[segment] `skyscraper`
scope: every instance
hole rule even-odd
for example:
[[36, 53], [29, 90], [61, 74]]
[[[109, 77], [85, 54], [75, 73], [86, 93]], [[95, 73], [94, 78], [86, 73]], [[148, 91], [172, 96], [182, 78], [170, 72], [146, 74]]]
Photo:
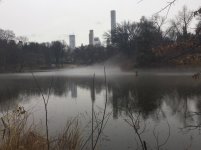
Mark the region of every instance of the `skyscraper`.
[[92, 30], [90, 30], [89, 35], [89, 45], [94, 45], [94, 31]]
[[75, 49], [75, 45], [76, 47], [75, 42], [75, 35], [69, 35], [69, 45], [71, 49]]
[[111, 30], [114, 30], [116, 27], [116, 12], [117, 11], [113, 10], [111, 12]]

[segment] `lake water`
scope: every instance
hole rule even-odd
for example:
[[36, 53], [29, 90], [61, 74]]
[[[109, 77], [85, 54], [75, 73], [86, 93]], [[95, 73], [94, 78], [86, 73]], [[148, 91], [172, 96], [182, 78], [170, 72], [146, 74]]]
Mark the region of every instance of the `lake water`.
[[[81, 68], [83, 69], [55, 70], [51, 71], [34, 73], [42, 90], [46, 97], [52, 80], [53, 80], [48, 106], [48, 121], [50, 133], [53, 136], [62, 130], [68, 120], [75, 117], [79, 118], [82, 126], [85, 140], [90, 135], [91, 127], [89, 124], [91, 119], [92, 103], [95, 111], [95, 116], [97, 120], [102, 118], [104, 107], [106, 100], [106, 88], [107, 92], [106, 116], [108, 120], [105, 126], [98, 145], [98, 149], [105, 150], [113, 150], [140, 149], [140, 144], [139, 139], [133, 128], [128, 123], [133, 118], [136, 124], [136, 127], [139, 132], [143, 131], [140, 136], [146, 143], [148, 149], [157, 149], [157, 143], [161, 149], [179, 150], [190, 149], [199, 150], [201, 146], [201, 138], [200, 131], [201, 115], [198, 113], [201, 112], [201, 80], [196, 80], [192, 79], [192, 74], [197, 71], [171, 71], [166, 72], [162, 71], [138, 71], [138, 77], [135, 72], [122, 73], [117, 69], [106, 69], [107, 75], [107, 89], [104, 82], [103, 69], [91, 69]], [[24, 106], [26, 110], [32, 112], [35, 122], [40, 122], [44, 123], [45, 115], [43, 100], [37, 87], [30, 73], [23, 73], [19, 74], [0, 74], [0, 112], [2, 113], [8, 110], [12, 110], [18, 105]], [[96, 73], [95, 81], [93, 87], [93, 73]], [[192, 126], [198, 126], [197, 128], [189, 128]]]

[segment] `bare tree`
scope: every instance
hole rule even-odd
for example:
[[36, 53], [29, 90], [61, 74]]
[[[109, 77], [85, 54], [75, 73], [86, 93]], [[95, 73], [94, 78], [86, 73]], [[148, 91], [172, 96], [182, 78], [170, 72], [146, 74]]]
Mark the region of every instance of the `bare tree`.
[[179, 14], [175, 17], [176, 18], [170, 21], [171, 25], [169, 29], [168, 28], [169, 32], [169, 36], [173, 38], [174, 39], [182, 38], [183, 39], [187, 39], [188, 37], [189, 32], [189, 28], [193, 18], [194, 13], [191, 10], [190, 12], [186, 6], [185, 7], [184, 5], [182, 10], [177, 13]]
[[147, 150], [147, 145], [145, 140], [143, 140], [142, 135], [144, 132], [146, 128], [146, 124], [144, 121], [144, 127], [142, 127], [144, 128], [140, 127], [141, 121], [141, 115], [140, 111], [136, 113], [138, 114], [135, 115], [133, 114], [131, 108], [128, 112], [128, 115], [129, 119], [124, 119], [125, 122], [131, 127], [132, 127], [137, 136], [138, 139], [141, 145], [142, 150]]
[[28, 38], [25, 36], [19, 36], [17, 37], [16, 38], [17, 43], [18, 42], [22, 42], [23, 44], [28, 42]]
[[163, 142], [160, 143], [159, 141], [160, 137], [159, 136], [159, 132], [156, 132], [156, 126], [154, 127], [153, 134], [156, 141], [156, 149], [158, 150], [162, 149], [160, 148], [163, 147], [168, 141], [170, 137], [170, 126], [168, 121], [167, 120], [168, 130], [168, 134], [166, 138]]
[[162, 28], [166, 21], [166, 17], [158, 16], [160, 15], [156, 14], [152, 16], [152, 20], [155, 25], [157, 28], [158, 32], [162, 32]]
[[45, 113], [45, 120], [46, 134], [47, 146], [47, 150], [50, 150], [50, 145], [49, 134], [48, 119], [48, 104], [51, 92], [51, 91], [53, 84], [53, 80], [54, 82], [53, 77], [50, 84], [50, 87], [47, 94], [48, 94], [46, 99], [45, 96], [46, 95], [44, 95], [41, 87], [38, 81], [33, 72], [31, 72], [33, 79], [42, 97], [44, 103]]
[[14, 40], [15, 39], [15, 35], [13, 31], [9, 30], [6, 30], [0, 29], [0, 39], [5, 40]]
[[157, 14], [161, 13], [163, 11], [168, 10], [166, 16], [166, 18], [169, 12], [171, 7], [177, 0], [173, 0], [169, 2], [166, 3], [168, 4], [156, 13]]
[[194, 16], [196, 16], [201, 15], [201, 8], [198, 9], [198, 10], [194, 12]]
[[182, 30], [183, 34], [183, 36], [187, 37], [185, 36], [187, 36], [189, 27], [191, 22], [193, 18], [193, 14], [191, 10], [190, 12], [187, 8], [187, 6], [183, 6], [183, 8], [181, 12], [180, 10], [177, 18], [177, 19], [180, 30]]

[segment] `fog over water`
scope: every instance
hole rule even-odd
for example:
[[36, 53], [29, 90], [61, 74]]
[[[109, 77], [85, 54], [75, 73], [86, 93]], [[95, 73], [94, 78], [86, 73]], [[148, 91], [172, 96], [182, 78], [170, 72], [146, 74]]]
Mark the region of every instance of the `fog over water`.
[[0, 150], [30, 149], [65, 150], [63, 149], [76, 150], [201, 150], [201, 144], [201, 13], [200, 0], [149, 0], [46, 0], [0, 0], [0, 105]]
[[[165, 149], [186, 149], [190, 144], [192, 149], [199, 150], [201, 137], [199, 134], [198, 129], [188, 130], [187, 126], [192, 125], [198, 125], [201, 121], [201, 116], [193, 114], [200, 111], [201, 81], [192, 79], [192, 74], [200, 70], [199, 68], [189, 69], [164, 69], [135, 69], [129, 72], [123, 72], [117, 66], [106, 66], [108, 96], [107, 109], [107, 114], [112, 113], [105, 128], [101, 140], [100, 149], [108, 150], [115, 149], [117, 150], [137, 148], [139, 142], [136, 138], [136, 135], [132, 128], [124, 121], [129, 118], [129, 111], [136, 117], [140, 111], [140, 123], [139, 125], [142, 129], [146, 123], [145, 131], [143, 132], [142, 137], [146, 141], [149, 148], [155, 148], [156, 142], [153, 132], [154, 128], [160, 137], [160, 142], [163, 143], [168, 135], [169, 128], [167, 122], [170, 124], [170, 136], [167, 142], [163, 147]], [[91, 105], [94, 100], [94, 106], [97, 116], [101, 118], [105, 102], [104, 66], [96, 65], [95, 66], [66, 69], [49, 70], [42, 72], [33, 72], [40, 85], [45, 96], [47, 95], [51, 80], [54, 80], [50, 96], [50, 100], [48, 104], [48, 118], [49, 128], [51, 135], [58, 133], [64, 127], [67, 120], [76, 116], [80, 119], [82, 127], [84, 127], [84, 138], [88, 137], [91, 130], [87, 125], [91, 118]], [[43, 102], [39, 91], [32, 77], [31, 73], [18, 73], [14, 74], [0, 74], [0, 113], [4, 112], [9, 109], [11, 110], [18, 105], [24, 106], [26, 110], [33, 112], [34, 122], [43, 122], [45, 118]], [[94, 73], [96, 74], [94, 90], [92, 82]], [[93, 90], [95, 93], [95, 102], [93, 96]], [[136, 70], [138, 71], [137, 77]]]
[[[161, 76], [164, 75], [164, 76], [168, 75], [172, 76], [179, 75], [192, 75], [200, 71], [201, 69], [200, 67], [193, 67], [193, 68], [189, 66], [189, 67], [170, 67], [150, 68], [143, 68], [145, 69], [140, 68], [136, 68], [128, 71], [122, 67], [119, 67], [118, 64], [110, 64], [106, 63], [108, 64], [99, 64], [91, 66], [77, 66], [69, 68], [55, 69], [47, 70], [39, 71], [41, 70], [35, 71], [34, 70], [34, 74], [40, 76], [90, 76], [94, 74], [97, 76], [104, 76], [104, 67], [106, 70], [106, 75], [109, 76], [128, 75], [136, 75], [136, 73], [142, 75], [157, 75]], [[31, 74], [31, 72], [27, 72], [25, 73], [4, 73], [0, 74], [0, 77], [11, 76], [19, 76], [17, 77], [24, 76], [30, 76]]]

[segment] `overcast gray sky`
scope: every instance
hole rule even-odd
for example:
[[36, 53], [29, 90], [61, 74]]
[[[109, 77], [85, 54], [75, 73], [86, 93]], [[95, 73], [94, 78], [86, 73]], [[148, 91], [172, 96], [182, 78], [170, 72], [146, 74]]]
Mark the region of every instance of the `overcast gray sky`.
[[[117, 22], [121, 22], [125, 20], [135, 21], [139, 20], [141, 16], [145, 16], [149, 17], [158, 11], [167, 4], [167, 2], [172, 0], [144, 0], [138, 4], [138, 0], [3, 0], [0, 4], [0, 28], [13, 30], [17, 36], [27, 36], [30, 41], [45, 42], [55, 40], [64, 40], [68, 42], [68, 34], [76, 34], [76, 42], [78, 46], [82, 43], [88, 44], [88, 35], [90, 29], [94, 29], [95, 36], [102, 38], [104, 32], [110, 30], [110, 10], [117, 10]], [[189, 9], [194, 10], [198, 9], [201, 4], [201, 0], [177, 0], [175, 4], [171, 8], [168, 18], [175, 16], [185, 3]], [[164, 11], [161, 15], [163, 15]]]

